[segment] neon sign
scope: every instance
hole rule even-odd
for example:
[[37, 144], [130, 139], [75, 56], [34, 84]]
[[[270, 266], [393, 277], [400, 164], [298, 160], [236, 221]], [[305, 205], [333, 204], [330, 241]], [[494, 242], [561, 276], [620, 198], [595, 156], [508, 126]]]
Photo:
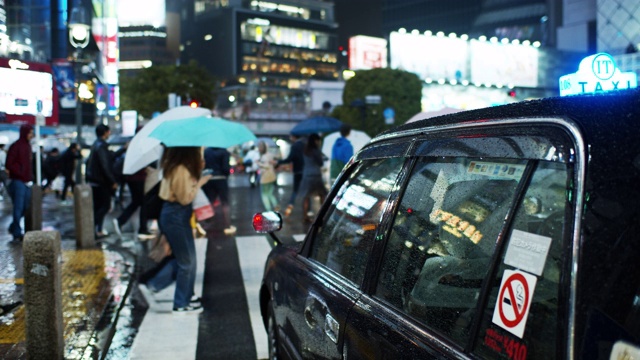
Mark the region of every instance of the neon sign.
[[617, 66], [612, 56], [606, 53], [599, 53], [587, 57], [582, 60], [576, 73], [564, 75], [559, 78], [560, 96], [594, 93], [635, 88], [637, 87], [637, 75], [633, 72], [621, 72]]

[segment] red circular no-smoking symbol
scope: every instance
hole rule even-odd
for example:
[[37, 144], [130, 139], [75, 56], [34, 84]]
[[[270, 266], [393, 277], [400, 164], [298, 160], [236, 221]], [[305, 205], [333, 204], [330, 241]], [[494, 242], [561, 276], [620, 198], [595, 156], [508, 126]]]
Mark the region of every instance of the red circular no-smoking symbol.
[[[505, 282], [500, 291], [499, 300], [499, 315], [504, 325], [511, 328], [517, 326], [524, 318], [530, 300], [527, 280], [522, 274], [516, 273], [510, 276]], [[509, 312], [509, 317], [504, 313]]]

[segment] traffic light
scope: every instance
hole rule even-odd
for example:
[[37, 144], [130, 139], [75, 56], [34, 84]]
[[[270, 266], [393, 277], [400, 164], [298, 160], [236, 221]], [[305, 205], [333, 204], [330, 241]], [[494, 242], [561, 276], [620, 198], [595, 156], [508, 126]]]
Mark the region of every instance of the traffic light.
[[516, 96], [516, 91], [514, 89], [510, 89], [507, 94], [508, 94], [509, 97], [515, 98]]
[[191, 100], [189, 104], [190, 107], [192, 108], [196, 108], [200, 106], [199, 102], [195, 100]]

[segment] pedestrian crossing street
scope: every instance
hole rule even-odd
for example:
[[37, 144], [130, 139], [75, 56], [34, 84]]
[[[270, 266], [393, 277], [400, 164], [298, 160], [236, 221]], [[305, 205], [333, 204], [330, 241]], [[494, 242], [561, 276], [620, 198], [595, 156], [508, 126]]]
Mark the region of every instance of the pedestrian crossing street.
[[[133, 343], [130, 354], [130, 359], [195, 359], [198, 335], [199, 315], [192, 314], [180, 315], [172, 315], [172, 300], [175, 287], [171, 286], [154, 295], [144, 294], [149, 307]], [[260, 313], [259, 298], [259, 291], [263, 274], [265, 261], [271, 249], [268, 237], [261, 235], [254, 236], [240, 236], [235, 239], [245, 292], [249, 309], [249, 315], [258, 359], [268, 359], [267, 337]], [[200, 295], [203, 288], [204, 271], [208, 242], [207, 238], [198, 238], [196, 242], [197, 261], [196, 294]], [[300, 241], [305, 237], [301, 235], [294, 235], [295, 241]]]

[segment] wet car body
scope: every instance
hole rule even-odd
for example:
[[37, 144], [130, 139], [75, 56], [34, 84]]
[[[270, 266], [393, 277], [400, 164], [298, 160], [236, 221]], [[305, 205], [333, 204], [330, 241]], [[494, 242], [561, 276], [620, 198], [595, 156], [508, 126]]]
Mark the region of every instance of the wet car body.
[[300, 248], [275, 247], [267, 260], [261, 294], [262, 311], [274, 354], [282, 358], [406, 359], [425, 358], [469, 358], [514, 359], [537, 358], [595, 359], [640, 354], [640, 91], [632, 90], [603, 94], [544, 99], [454, 114], [403, 125], [379, 135], [354, 156], [335, 184]]

